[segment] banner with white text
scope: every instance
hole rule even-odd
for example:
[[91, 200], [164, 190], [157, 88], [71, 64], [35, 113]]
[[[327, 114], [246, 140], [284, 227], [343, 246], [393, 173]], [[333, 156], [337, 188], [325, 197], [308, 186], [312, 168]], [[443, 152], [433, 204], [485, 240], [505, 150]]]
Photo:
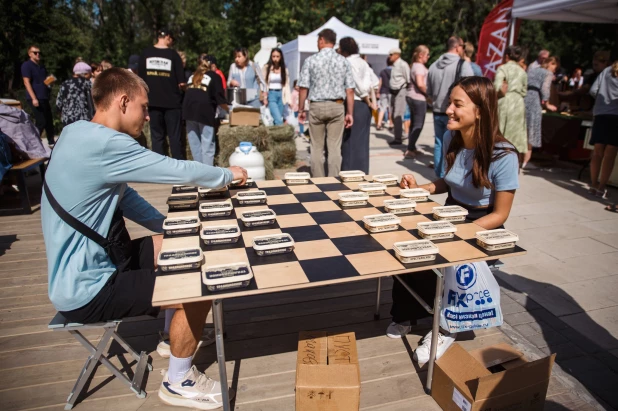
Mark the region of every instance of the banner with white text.
[[507, 45], [510, 25], [511, 21], [511, 12], [513, 5], [513, 0], [504, 0], [495, 7], [489, 14], [485, 20], [480, 33], [477, 50], [476, 62], [481, 68], [484, 76], [493, 79], [498, 68], [503, 62], [504, 53]]

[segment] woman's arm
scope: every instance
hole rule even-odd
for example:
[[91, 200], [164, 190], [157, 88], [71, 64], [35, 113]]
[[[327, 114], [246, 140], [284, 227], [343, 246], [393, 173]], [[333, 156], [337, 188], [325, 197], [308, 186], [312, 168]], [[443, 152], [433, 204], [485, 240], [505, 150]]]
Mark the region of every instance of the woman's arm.
[[404, 174], [402, 178], [400, 185], [401, 188], [422, 188], [426, 190], [431, 194], [440, 194], [444, 193], [448, 191], [448, 187], [446, 183], [443, 178], [442, 178], [430, 183], [419, 186], [412, 174]]
[[504, 224], [508, 218], [511, 210], [515, 194], [515, 190], [510, 190], [506, 191], [500, 191], [495, 193], [494, 210], [489, 214], [476, 220], [475, 223], [488, 230], [495, 229]]
[[417, 87], [422, 93], [426, 95], [427, 93], [427, 89], [425, 80], [426, 78], [427, 77], [421, 74], [416, 74], [415, 76], [415, 80]]

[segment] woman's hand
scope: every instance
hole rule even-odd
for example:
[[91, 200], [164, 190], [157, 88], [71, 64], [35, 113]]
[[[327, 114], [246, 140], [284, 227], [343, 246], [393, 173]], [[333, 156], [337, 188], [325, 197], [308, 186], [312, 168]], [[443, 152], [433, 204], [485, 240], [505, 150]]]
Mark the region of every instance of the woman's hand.
[[238, 87], [240, 86], [239, 82], [235, 80], [231, 80], [230, 82], [230, 86], [233, 87]]
[[557, 111], [557, 107], [555, 105], [548, 103], [546, 105], [546, 109], [553, 112]]
[[400, 187], [405, 189], [406, 188], [417, 188], [418, 186], [417, 182], [412, 174], [403, 174], [402, 177], [400, 184]]

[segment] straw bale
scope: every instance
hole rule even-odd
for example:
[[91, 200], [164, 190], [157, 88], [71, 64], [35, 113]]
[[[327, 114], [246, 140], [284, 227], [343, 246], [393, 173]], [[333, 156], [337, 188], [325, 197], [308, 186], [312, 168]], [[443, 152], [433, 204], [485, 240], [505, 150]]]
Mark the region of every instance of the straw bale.
[[296, 143], [293, 141], [287, 141], [285, 142], [281, 142], [275, 145], [273, 144], [272, 150], [273, 154], [273, 163], [275, 168], [288, 168], [295, 165], [296, 161], [296, 151], [297, 153]]
[[290, 141], [294, 139], [294, 127], [290, 125], [281, 125], [279, 126], [272, 126], [267, 128], [270, 139], [274, 142]]

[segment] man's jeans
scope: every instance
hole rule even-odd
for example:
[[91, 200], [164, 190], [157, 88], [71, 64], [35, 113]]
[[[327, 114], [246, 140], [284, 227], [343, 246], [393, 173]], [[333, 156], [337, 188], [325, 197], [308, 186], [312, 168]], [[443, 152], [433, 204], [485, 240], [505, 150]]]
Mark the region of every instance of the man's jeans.
[[215, 151], [214, 128], [210, 126], [194, 121], [186, 120], [186, 127], [188, 136], [188, 140], [194, 161], [198, 161], [204, 164], [212, 166], [214, 162]]
[[443, 137], [447, 130], [448, 116], [444, 114], [434, 113], [433, 112], [434, 122], [435, 141], [434, 152], [434, 166], [435, 172], [437, 177], [440, 178], [444, 177], [444, 165], [443, 142]]

